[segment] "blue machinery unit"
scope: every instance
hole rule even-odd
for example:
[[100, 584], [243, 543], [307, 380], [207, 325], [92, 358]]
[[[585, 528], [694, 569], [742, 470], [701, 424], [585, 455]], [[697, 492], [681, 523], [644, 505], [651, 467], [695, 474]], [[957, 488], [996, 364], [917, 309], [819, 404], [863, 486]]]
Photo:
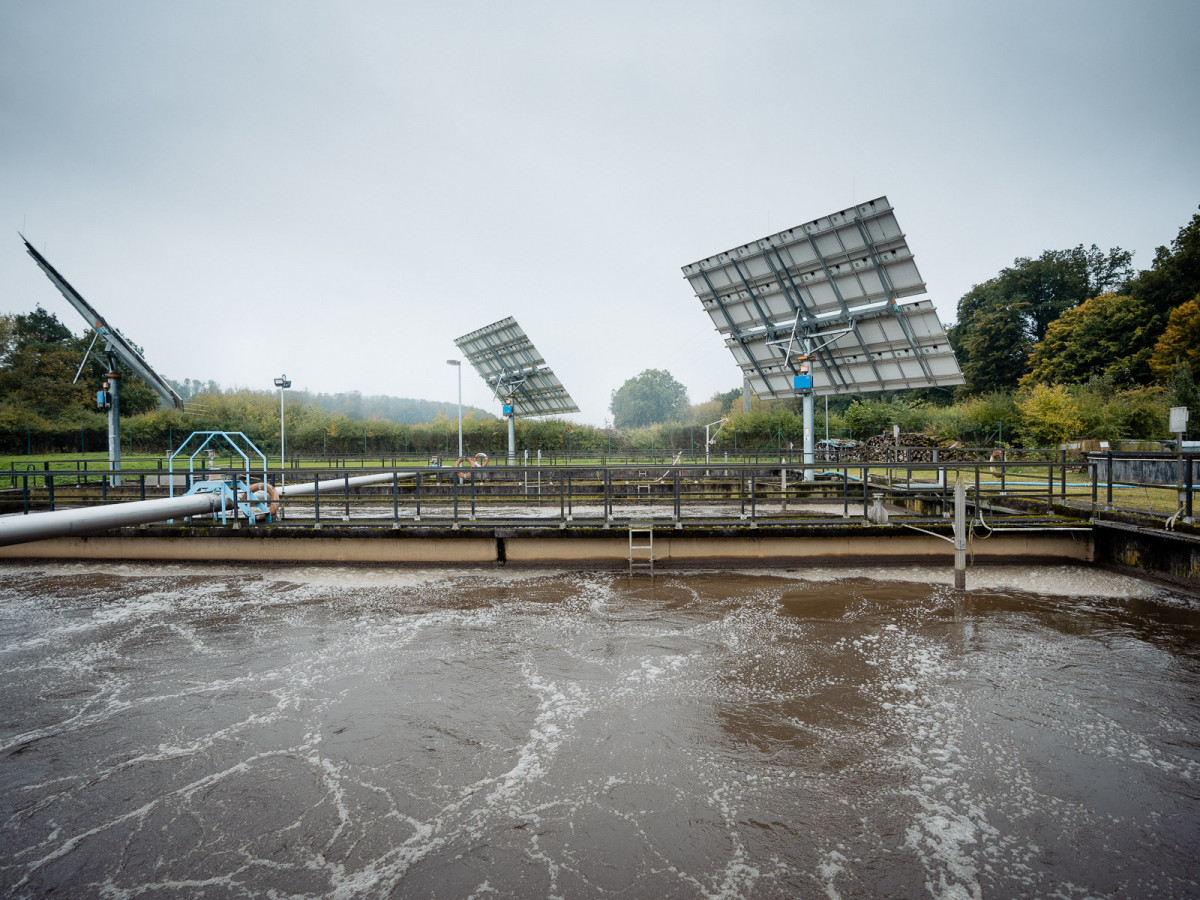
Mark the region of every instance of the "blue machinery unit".
[[272, 504], [264, 498], [259, 498], [250, 485], [232, 478], [230, 481], [202, 481], [193, 485], [186, 495], [213, 494], [220, 494], [221, 498], [219, 508], [214, 508], [213, 514], [214, 520], [219, 518], [222, 524], [226, 524], [228, 512], [232, 511], [235, 507], [253, 524], [259, 521], [272, 522]]
[[[267, 480], [267, 458], [243, 432], [201, 431], [192, 433], [170, 457], [168, 467], [169, 472], [170, 496], [174, 496], [174, 460], [198, 439], [202, 439], [188, 457], [187, 495], [220, 494], [219, 506], [214, 502], [213, 516], [225, 524], [229, 512], [238, 510], [253, 524], [258, 521], [272, 522], [275, 505], [268, 501], [272, 491]], [[214, 443], [223, 443], [243, 460], [245, 477], [241, 480], [231, 472], [214, 474], [210, 468], [207, 479], [196, 480], [195, 461], [199, 454], [206, 451], [210, 461], [215, 457], [217, 447], [209, 447]], [[262, 476], [257, 484], [251, 482], [251, 456], [242, 448], [242, 443], [261, 460]]]

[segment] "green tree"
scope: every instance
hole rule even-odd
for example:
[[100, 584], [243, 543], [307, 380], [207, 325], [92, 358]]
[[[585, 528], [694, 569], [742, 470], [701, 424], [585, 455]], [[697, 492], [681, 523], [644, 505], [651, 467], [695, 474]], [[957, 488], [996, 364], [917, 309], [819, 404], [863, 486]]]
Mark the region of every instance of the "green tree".
[[689, 405], [686, 389], [665, 370], [649, 369], [628, 380], [619, 388], [612, 392], [610, 406], [616, 427], [635, 427], [668, 421], [681, 415]]
[[1200, 293], [1200, 213], [1179, 231], [1170, 248], [1160, 246], [1150, 269], [1142, 272], [1129, 284], [1129, 292], [1144, 303], [1157, 320], [1155, 336], [1165, 328], [1170, 312]]
[[950, 331], [951, 342], [959, 358], [970, 393], [1013, 389], [1028, 369], [1028, 357], [1035, 344], [1043, 338], [1050, 323], [1090, 297], [1124, 288], [1132, 275], [1131, 254], [1116, 247], [1105, 253], [1095, 246], [1085, 250], [1082, 245], [1070, 250], [1047, 251], [1037, 258], [1018, 258], [994, 278], [974, 288], [959, 300], [957, 323]]
[[1048, 326], [1044, 338], [1036, 344], [1030, 358], [1030, 371], [1020, 382], [1026, 386], [1037, 382], [1069, 384], [1086, 382], [1094, 376], [1109, 375], [1116, 384], [1143, 383], [1149, 380], [1147, 336], [1150, 325], [1148, 311], [1143, 303], [1131, 296], [1108, 293], [1087, 300], [1078, 306], [1066, 311]]
[[712, 399], [720, 402], [720, 415], [724, 416], [729, 414], [733, 408], [734, 404], [740, 402], [742, 398], [743, 391], [743, 387], [738, 387], [725, 392], [720, 392], [714, 393]]
[[978, 303], [967, 322], [961, 321], [950, 329], [948, 336], [960, 362], [968, 393], [988, 393], [1013, 389], [1027, 370], [1032, 343], [1026, 327], [1024, 302], [1005, 302], [996, 284], [975, 287], [963, 300], [970, 298]]
[[33, 312], [12, 317], [0, 364], [0, 396], [4, 403], [21, 407], [38, 415], [54, 418], [73, 408], [80, 410], [90, 408], [94, 387], [80, 383], [73, 383], [75, 372], [86, 346], [72, 334], [56, 317], [39, 306]]

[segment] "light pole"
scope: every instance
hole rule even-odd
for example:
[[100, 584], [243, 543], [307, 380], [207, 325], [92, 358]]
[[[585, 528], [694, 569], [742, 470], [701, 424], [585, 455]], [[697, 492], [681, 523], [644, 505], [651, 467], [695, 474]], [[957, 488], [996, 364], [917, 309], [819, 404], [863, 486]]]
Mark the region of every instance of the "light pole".
[[280, 483], [282, 484], [284, 480], [283, 472], [286, 464], [284, 413], [284, 391], [291, 386], [291, 381], [287, 379], [286, 374], [274, 379], [274, 384], [279, 388], [280, 394], [280, 418], [281, 440], [281, 468]]
[[463, 454], [462, 414], [461, 362], [460, 360], [446, 360], [447, 364], [456, 367], [458, 374], [458, 455], [461, 460]]

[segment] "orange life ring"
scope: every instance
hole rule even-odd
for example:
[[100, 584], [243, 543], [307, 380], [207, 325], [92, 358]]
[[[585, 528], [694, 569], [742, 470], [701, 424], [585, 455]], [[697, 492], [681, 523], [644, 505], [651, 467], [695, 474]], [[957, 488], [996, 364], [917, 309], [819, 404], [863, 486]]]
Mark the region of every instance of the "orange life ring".
[[473, 473], [469, 469], [473, 467], [485, 467], [488, 463], [488, 456], [484, 453], [480, 452], [473, 457], [459, 457], [456, 462], [455, 468], [460, 470], [457, 474], [464, 481], [469, 480], [473, 477]]
[[992, 454], [990, 461], [991, 464], [990, 469], [991, 474], [995, 476], [1000, 476], [1004, 473], [996, 471], [995, 463], [1003, 460], [1004, 454], [1000, 449], [995, 449]]
[[279, 501], [280, 496], [278, 492], [272, 484], [259, 482], [249, 485], [248, 488], [251, 494], [256, 494], [265, 488], [266, 494], [269, 501], [268, 508], [269, 512], [273, 517], [278, 511], [280, 506]]

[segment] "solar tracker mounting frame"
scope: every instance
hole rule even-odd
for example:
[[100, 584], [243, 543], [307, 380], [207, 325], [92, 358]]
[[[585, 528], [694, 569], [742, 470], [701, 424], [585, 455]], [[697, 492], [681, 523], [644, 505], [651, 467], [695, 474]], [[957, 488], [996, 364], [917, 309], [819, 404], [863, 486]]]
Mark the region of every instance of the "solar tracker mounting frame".
[[[931, 300], [900, 303], [900, 299], [924, 293], [926, 288], [888, 199], [881, 197], [682, 266], [683, 273], [734, 356], [753, 392], [760, 397], [785, 398], [796, 396], [870, 392], [963, 384], [963, 376]], [[810, 365], [811, 386], [800, 387], [803, 368]]]
[[113, 355], [132, 370], [165, 399], [178, 409], [183, 410], [185, 403], [178, 394], [149, 364], [133, 346], [94, 309], [91, 305], [49, 262], [24, 236], [20, 235], [29, 254], [65, 298], [105, 343], [106, 352]]
[[492, 389], [495, 396], [512, 407], [512, 414], [524, 417], [534, 417], [563, 415], [581, 410], [514, 317], [507, 317], [455, 339], [454, 343], [475, 370]]

